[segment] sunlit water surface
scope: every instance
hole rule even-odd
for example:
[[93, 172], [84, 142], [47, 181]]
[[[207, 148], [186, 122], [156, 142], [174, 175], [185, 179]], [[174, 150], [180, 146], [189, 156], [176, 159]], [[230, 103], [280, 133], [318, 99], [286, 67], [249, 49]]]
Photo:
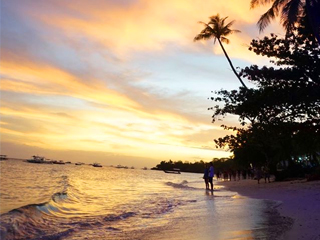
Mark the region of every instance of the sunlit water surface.
[[[120, 169], [109, 167], [96, 168], [88, 165], [77, 166], [73, 164], [59, 165], [35, 164], [18, 161], [2, 161], [0, 166], [1, 176], [0, 202], [1, 206], [1, 239], [175, 239], [181, 239], [176, 236], [201, 236], [201, 239], [255, 239], [264, 236], [268, 220], [264, 213], [268, 205], [265, 201], [238, 197], [235, 193], [226, 191], [216, 184], [214, 193], [205, 191], [201, 174], [186, 173], [178, 174], [168, 174], [158, 171], [135, 169]], [[205, 232], [214, 232], [216, 237], [208, 236]]]

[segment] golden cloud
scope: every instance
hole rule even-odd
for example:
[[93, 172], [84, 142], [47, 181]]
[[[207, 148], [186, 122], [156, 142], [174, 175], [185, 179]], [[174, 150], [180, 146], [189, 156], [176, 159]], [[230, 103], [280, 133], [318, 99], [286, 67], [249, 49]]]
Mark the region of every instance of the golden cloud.
[[[56, 28], [68, 36], [85, 36], [92, 41], [100, 43], [120, 56], [131, 51], [160, 51], [172, 43], [190, 48], [194, 48], [193, 39], [196, 34], [201, 30], [202, 26], [198, 24], [198, 21], [207, 21], [209, 16], [214, 15], [218, 13], [222, 16], [229, 16], [229, 20], [236, 20], [234, 27], [241, 30], [242, 27], [249, 25], [255, 25], [264, 9], [250, 9], [250, 0], [245, 0], [240, 2], [237, 0], [230, 0], [226, 2], [212, 1], [176, 0], [165, 0], [161, 1], [151, 0], [140, 0], [127, 6], [106, 4], [88, 4], [89, 2], [83, 2], [77, 6], [69, 4], [65, 2], [63, 13], [52, 12], [30, 12], [29, 14], [37, 20], [50, 27]], [[246, 47], [238, 47], [249, 43], [250, 39], [259, 35], [257, 27], [254, 33], [243, 31], [238, 37], [232, 38], [234, 47], [231, 54], [236, 50], [242, 54], [236, 53], [236, 56], [246, 57], [242, 52], [247, 51]], [[68, 10], [74, 12], [79, 14], [68, 14]]]

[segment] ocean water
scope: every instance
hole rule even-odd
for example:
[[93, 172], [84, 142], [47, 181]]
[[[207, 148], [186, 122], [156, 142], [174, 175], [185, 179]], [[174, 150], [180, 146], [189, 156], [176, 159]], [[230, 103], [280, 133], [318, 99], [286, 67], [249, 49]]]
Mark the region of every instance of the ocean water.
[[78, 166], [73, 164], [59, 165], [36, 164], [19, 161], [9, 160], [0, 162], [1, 175], [0, 200], [0, 223], [1, 239], [149, 239], [269, 239], [270, 223], [268, 212], [272, 203], [268, 201], [245, 198], [240, 196], [236, 193], [227, 191], [215, 182], [215, 189], [213, 193], [204, 189], [202, 174], [187, 173], [177, 174], [169, 174], [159, 171], [136, 169], [119, 169], [105, 166], [101, 168], [96, 168], [89, 165]]

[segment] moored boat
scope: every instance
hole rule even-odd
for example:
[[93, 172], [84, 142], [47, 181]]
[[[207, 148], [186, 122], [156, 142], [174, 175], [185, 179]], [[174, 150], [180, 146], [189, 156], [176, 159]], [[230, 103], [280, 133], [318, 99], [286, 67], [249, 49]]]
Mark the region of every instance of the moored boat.
[[95, 163], [91, 165], [94, 167], [102, 167], [102, 165], [98, 163]]
[[62, 160], [55, 160], [51, 162], [54, 164], [64, 164], [66, 163]]
[[34, 163], [45, 164], [51, 164], [54, 162], [46, 160], [45, 157], [40, 156], [36, 155], [35, 155], [31, 157], [33, 158], [31, 159], [30, 159], [25, 160], [30, 163]]
[[7, 160], [7, 158], [8, 160], [7, 155], [0, 155], [0, 161]]
[[115, 167], [118, 168], [128, 169], [128, 166], [118, 165]]
[[171, 170], [164, 170], [165, 173], [179, 174], [181, 174], [180, 169], [178, 168], [174, 168]]

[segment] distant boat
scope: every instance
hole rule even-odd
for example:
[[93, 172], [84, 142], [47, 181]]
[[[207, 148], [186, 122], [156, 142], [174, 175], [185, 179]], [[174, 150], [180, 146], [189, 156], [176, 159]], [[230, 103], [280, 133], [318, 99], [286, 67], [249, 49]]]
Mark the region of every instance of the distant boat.
[[179, 174], [181, 174], [180, 169], [178, 168], [174, 168], [171, 170], [164, 170], [165, 173]]
[[65, 162], [61, 160], [57, 161], [58, 160], [55, 160], [51, 162], [54, 164], [65, 164]]
[[8, 160], [7, 155], [0, 155], [0, 161], [7, 160], [7, 158]]
[[54, 161], [49, 161], [45, 159], [45, 157], [35, 155], [31, 157], [33, 158], [31, 159], [27, 159], [26, 161], [30, 163], [34, 163], [45, 164], [52, 164], [53, 162]]
[[84, 165], [84, 163], [78, 162], [76, 163], [74, 164], [76, 165]]
[[121, 168], [128, 169], [128, 167], [127, 166], [117, 165], [116, 168]]
[[94, 167], [102, 167], [102, 165], [98, 163], [95, 163], [91, 165]]

